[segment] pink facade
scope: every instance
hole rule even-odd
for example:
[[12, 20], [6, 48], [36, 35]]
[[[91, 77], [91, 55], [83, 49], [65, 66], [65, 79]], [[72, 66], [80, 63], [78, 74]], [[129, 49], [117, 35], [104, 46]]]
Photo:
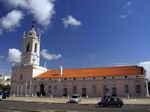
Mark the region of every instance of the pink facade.
[[[136, 76], [132, 76], [131, 78], [117, 77], [115, 77], [115, 79], [111, 77], [106, 77], [106, 79], [102, 79], [102, 77], [95, 77], [97, 78], [93, 80], [93, 76], [92, 78], [84, 78], [86, 79], [80, 78], [76, 78], [75, 80], [72, 78], [68, 78], [67, 80], [61, 79], [50, 79], [50, 80], [46, 78], [41, 80], [42, 79], [37, 79], [33, 81], [33, 86], [36, 86], [36, 91], [35, 93], [39, 91], [39, 93], [41, 88], [40, 87], [42, 83], [44, 86], [44, 91], [46, 96], [51, 96], [49, 95], [58, 96], [69, 96], [75, 93], [82, 95], [80, 96], [91, 97], [101, 97], [105, 94], [104, 90], [105, 91], [104, 87], [106, 86], [108, 90], [107, 94], [122, 97], [128, 97], [126, 96], [135, 97], [144, 97], [148, 96], [147, 81], [148, 80], [144, 77], [143, 77], [144, 75], [137, 78], [137, 74]], [[77, 88], [74, 90], [72, 89]], [[64, 90], [67, 89], [66, 91]]]
[[50, 72], [44, 72], [44, 68], [43, 70], [43, 74], [44, 74], [42, 77], [44, 78], [40, 78], [42, 72], [41, 71], [40, 75], [37, 75], [33, 74], [38, 72], [34, 72], [40, 69], [42, 71], [41, 67], [37, 68], [36, 68], [32, 66], [27, 66], [23, 65], [25, 66], [17, 66], [13, 67], [13, 69], [11, 81], [11, 93], [12, 95], [21, 96], [30, 96], [35, 95], [54, 96], [69, 96], [75, 93], [82, 95], [80, 96], [91, 97], [101, 97], [104, 95], [112, 95], [122, 97], [128, 97], [126, 96], [135, 97], [144, 97], [149, 96], [148, 91], [148, 85], [147, 83], [148, 79], [147, 79], [145, 74], [126, 75], [110, 76], [104, 76], [82, 77], [77, 77], [63, 78], [61, 77], [65, 77], [65, 74], [61, 75], [58, 74], [59, 78], [53, 78], [43, 77], [46, 74]]

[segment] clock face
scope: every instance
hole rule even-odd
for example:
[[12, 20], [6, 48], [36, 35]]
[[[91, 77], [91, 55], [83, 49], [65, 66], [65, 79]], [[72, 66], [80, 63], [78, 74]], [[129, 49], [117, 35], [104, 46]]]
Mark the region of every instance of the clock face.
[[34, 55], [32, 60], [35, 61], [36, 59], [36, 57]]

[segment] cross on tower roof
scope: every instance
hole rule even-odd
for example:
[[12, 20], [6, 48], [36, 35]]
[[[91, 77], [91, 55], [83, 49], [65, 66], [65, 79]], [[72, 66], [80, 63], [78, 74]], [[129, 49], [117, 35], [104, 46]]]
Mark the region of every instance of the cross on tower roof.
[[36, 21], [34, 19], [32, 22], [32, 28], [35, 28]]

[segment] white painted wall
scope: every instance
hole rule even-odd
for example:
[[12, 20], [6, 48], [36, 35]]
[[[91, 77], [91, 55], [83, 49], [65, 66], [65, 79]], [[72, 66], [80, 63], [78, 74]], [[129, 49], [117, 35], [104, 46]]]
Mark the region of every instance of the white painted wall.
[[33, 70], [32, 75], [33, 78], [47, 71], [47, 68], [40, 66], [33, 66]]

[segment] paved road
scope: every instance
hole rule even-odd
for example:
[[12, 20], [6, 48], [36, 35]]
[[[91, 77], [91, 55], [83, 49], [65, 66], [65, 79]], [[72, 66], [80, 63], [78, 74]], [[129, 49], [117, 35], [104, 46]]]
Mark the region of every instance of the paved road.
[[117, 108], [113, 107], [106, 108], [98, 107], [97, 105], [93, 105], [75, 104], [60, 104], [44, 103], [38, 103], [17, 101], [13, 101], [3, 100], [4, 101], [0, 101], [0, 112], [134, 112], [132, 111], [139, 112], [150, 112], [150, 105], [125, 105], [121, 108]]

